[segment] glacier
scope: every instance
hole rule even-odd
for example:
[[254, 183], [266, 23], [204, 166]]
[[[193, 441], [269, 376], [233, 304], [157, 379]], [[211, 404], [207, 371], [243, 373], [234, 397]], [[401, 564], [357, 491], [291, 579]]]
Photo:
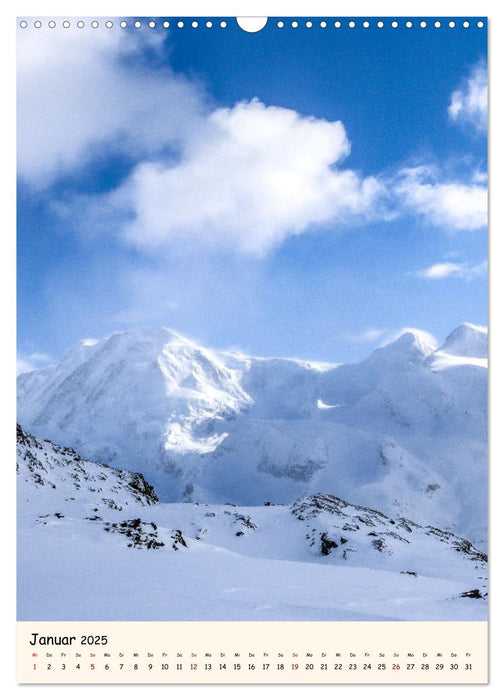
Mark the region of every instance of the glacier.
[[487, 446], [487, 329], [464, 322], [438, 348], [428, 334], [410, 330], [358, 363], [337, 365], [296, 359], [255, 357], [202, 347], [169, 328], [140, 329], [120, 332], [96, 342], [84, 341], [55, 365], [18, 376], [18, 420], [30, 433], [74, 448], [83, 458], [144, 474], [162, 501], [260, 506], [265, 502], [286, 504], [315, 493], [331, 493], [349, 502], [448, 530], [486, 550]]

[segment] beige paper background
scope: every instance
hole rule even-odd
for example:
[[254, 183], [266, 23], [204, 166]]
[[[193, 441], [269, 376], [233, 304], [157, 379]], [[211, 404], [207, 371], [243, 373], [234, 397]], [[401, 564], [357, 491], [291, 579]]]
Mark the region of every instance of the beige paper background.
[[[21, 622], [17, 624], [17, 675], [19, 683], [221, 683], [323, 683], [450, 683], [479, 684], [487, 682], [487, 622], [377, 622], [52, 622]], [[77, 637], [71, 645], [31, 644], [34, 633], [48, 637]], [[82, 635], [92, 639], [107, 635], [107, 644], [80, 644]]]

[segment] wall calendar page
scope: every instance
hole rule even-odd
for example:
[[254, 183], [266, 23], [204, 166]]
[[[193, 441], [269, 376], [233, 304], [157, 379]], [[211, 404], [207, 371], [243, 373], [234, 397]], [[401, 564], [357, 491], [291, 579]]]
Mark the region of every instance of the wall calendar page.
[[487, 670], [487, 17], [474, 16], [316, 16], [237, 17], [229, 16], [23, 16], [17, 18], [17, 261], [18, 265], [17, 490], [17, 681], [22, 684], [486, 684]]

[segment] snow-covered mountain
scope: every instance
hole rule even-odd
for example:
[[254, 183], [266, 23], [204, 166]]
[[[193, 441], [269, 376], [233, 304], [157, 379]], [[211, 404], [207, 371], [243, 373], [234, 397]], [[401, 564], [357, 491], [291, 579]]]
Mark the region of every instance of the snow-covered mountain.
[[241, 506], [159, 502], [153, 489], [143, 476], [85, 460], [72, 450], [35, 437], [18, 428], [17, 462], [18, 486], [18, 617], [31, 620], [86, 619], [120, 620], [293, 619], [440, 619], [466, 620], [486, 618], [486, 557], [466, 540], [445, 531], [355, 505], [329, 494], [308, 495], [288, 505]]
[[259, 358], [208, 350], [167, 329], [129, 331], [74, 349], [56, 366], [23, 374], [18, 379], [18, 420], [34, 434], [70, 445], [87, 458], [144, 473], [163, 500], [256, 505], [266, 502], [287, 503], [317, 492], [334, 493], [347, 501], [448, 530], [485, 547], [486, 503], [486, 329], [466, 323], [454, 330], [438, 349], [427, 334], [411, 330], [357, 364], [333, 365], [288, 359]]
[[41, 487], [45, 487], [44, 503], [48, 501], [48, 494], [54, 493], [54, 499], [57, 504], [68, 503], [66, 510], [75, 505], [79, 514], [89, 505], [97, 512], [96, 506], [118, 511], [127, 506], [136, 504], [150, 505], [158, 501], [153, 487], [149, 485], [141, 473], [133, 473], [82, 459], [72, 448], [62, 447], [47, 440], [40, 440], [25, 432], [17, 424], [17, 463], [18, 489], [21, 501], [30, 501], [30, 495], [35, 498], [39, 509], [39, 501], [35, 495]]

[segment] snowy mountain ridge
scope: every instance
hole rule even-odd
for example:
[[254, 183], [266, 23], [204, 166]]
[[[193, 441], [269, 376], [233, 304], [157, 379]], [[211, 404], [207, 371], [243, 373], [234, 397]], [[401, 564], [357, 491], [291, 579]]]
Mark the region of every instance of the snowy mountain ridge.
[[[107, 619], [357, 619], [375, 618], [378, 608], [385, 619], [484, 619], [486, 612], [486, 556], [463, 539], [448, 532], [352, 504], [330, 494], [308, 495], [288, 505], [266, 504], [254, 507], [159, 502], [153, 489], [141, 475], [84, 460], [72, 450], [32, 436], [17, 427], [19, 606], [19, 619]], [[193, 574], [204, 569], [204, 581]]]
[[92, 344], [84, 343], [66, 355], [60, 364], [18, 376], [18, 420], [34, 434], [71, 446], [88, 459], [144, 473], [163, 500], [256, 505], [266, 502], [287, 503], [316, 492], [335, 493], [347, 501], [445, 529], [485, 546], [486, 500], [486, 371], [485, 367], [486, 329], [466, 323], [454, 330], [440, 348], [435, 348], [427, 333], [409, 331], [357, 364], [331, 365], [292, 359], [258, 358], [203, 348], [166, 328], [120, 332]]
[[40, 440], [24, 431], [21, 426], [17, 425], [17, 472], [19, 488], [35, 493], [42, 487], [55, 492], [59, 503], [77, 501], [79, 513], [89, 503], [96, 510], [98, 505], [106, 509], [118, 511], [130, 505], [151, 505], [159, 501], [153, 488], [147, 483], [142, 474], [130, 472], [82, 459], [72, 448], [62, 447], [47, 440]]

